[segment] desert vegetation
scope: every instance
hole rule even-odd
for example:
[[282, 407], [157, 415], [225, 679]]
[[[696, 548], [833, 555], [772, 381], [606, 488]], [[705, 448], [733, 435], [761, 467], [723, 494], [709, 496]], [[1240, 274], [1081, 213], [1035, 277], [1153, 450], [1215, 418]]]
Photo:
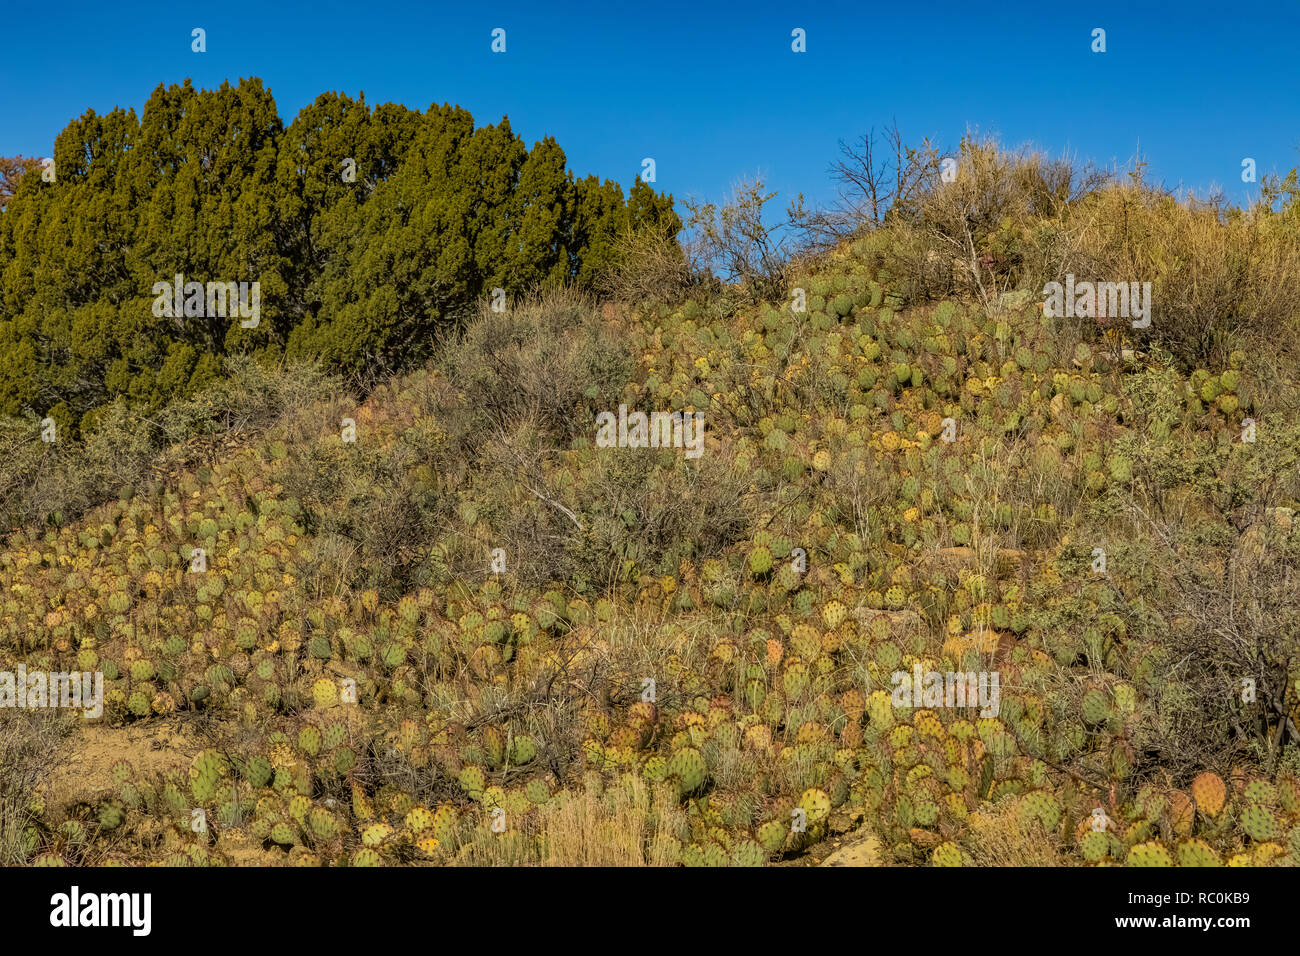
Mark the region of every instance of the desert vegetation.
[[[1300, 861], [1300, 550], [1295, 283], [1300, 251], [1296, 174], [1266, 182], [1250, 209], [1169, 194], [1133, 170], [1102, 170], [969, 134], [952, 154], [872, 133], [846, 146], [835, 167], [840, 203], [816, 211], [795, 197], [779, 217], [762, 181], [746, 180], [721, 204], [689, 201], [679, 221], [669, 196], [571, 178], [553, 141], [525, 149], [505, 124], [481, 128], [455, 107], [422, 114], [324, 96], [283, 130], [258, 83], [212, 92], [160, 88], [139, 123], [129, 114], [82, 118], [58, 140], [56, 184], [22, 172], [0, 218], [0, 515], [0, 661], [35, 672], [102, 672], [105, 714], [92, 725], [78, 713], [0, 711], [0, 854], [35, 865], [763, 865], [820, 858], [829, 839], [869, 832], [885, 865], [1293, 865]], [[208, 265], [233, 279], [263, 267], [263, 328], [204, 328], [151, 317], [149, 286]], [[691, 460], [678, 447], [597, 447], [596, 416], [620, 408], [704, 413], [704, 454]], [[1044, 286], [1066, 278], [1152, 284], [1151, 324], [1109, 314], [1045, 315]], [[923, 694], [899, 704], [900, 673], [999, 675], [995, 707]], [[338, 180], [339, 124], [359, 132], [356, 183]], [[262, 133], [230, 142], [203, 125], [240, 109]], [[189, 242], [163, 239], [197, 222], [230, 224]], [[488, 200], [468, 168], [501, 171]], [[199, 123], [181, 151], [169, 134]]]

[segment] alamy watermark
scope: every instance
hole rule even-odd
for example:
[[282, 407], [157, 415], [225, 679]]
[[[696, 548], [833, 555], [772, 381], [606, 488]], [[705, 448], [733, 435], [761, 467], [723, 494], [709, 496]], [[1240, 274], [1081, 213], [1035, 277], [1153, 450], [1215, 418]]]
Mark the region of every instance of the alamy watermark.
[[1145, 329], [1151, 325], [1151, 282], [1082, 282], [1076, 283], [1073, 274], [1067, 274], [1065, 283], [1049, 282], [1044, 286], [1043, 294], [1046, 298], [1043, 307], [1044, 313], [1048, 318], [1075, 317], [1102, 318], [1129, 318], [1134, 329]]
[[919, 662], [914, 665], [912, 672], [896, 671], [890, 676], [893, 687], [891, 699], [894, 706], [902, 708], [923, 707], [929, 708], [980, 707], [980, 717], [991, 718], [997, 717], [1000, 711], [1000, 672], [923, 672]]
[[209, 282], [205, 284], [197, 281], [186, 282], [183, 274], [176, 274], [173, 283], [162, 281], [155, 283], [151, 291], [154, 296], [153, 313], [155, 317], [240, 317], [242, 328], [256, 328], [260, 323], [260, 282]]
[[99, 718], [103, 712], [103, 674], [99, 672], [59, 672], [27, 671], [25, 665], [19, 664], [16, 671], [0, 671], [0, 708], [65, 708], [82, 709], [87, 719]]
[[152, 894], [147, 892], [117, 893], [82, 893], [78, 885], [73, 885], [68, 893], [57, 893], [50, 897], [51, 912], [49, 919], [50, 925], [57, 928], [96, 927], [129, 927], [135, 937], [148, 936], [151, 931], [151, 914]]
[[686, 458], [699, 458], [703, 451], [704, 429], [704, 413], [654, 412], [648, 415], [640, 411], [628, 412], [626, 405], [620, 405], [617, 416], [608, 411], [599, 413], [596, 418], [597, 427], [596, 446], [602, 448], [620, 447], [631, 448], [684, 448]]

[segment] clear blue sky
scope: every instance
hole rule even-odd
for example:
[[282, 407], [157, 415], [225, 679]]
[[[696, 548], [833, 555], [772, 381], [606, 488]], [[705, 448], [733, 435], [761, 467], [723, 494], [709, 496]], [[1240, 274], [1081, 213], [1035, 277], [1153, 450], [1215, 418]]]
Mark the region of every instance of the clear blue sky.
[[[8, 10], [0, 71], [0, 154], [49, 155], [55, 134], [88, 108], [140, 107], [157, 84], [192, 80], [203, 88], [255, 74], [270, 87], [286, 124], [321, 91], [336, 90], [420, 108], [445, 100], [466, 107], [480, 124], [506, 116], [527, 143], [554, 134], [577, 174], [595, 173], [630, 185], [647, 155], [657, 162], [657, 186], [676, 195], [720, 199], [738, 176], [760, 170], [783, 197], [801, 190], [816, 200], [831, 195], [826, 170], [838, 143], [896, 119], [909, 141], [928, 135], [953, 145], [968, 126], [1103, 162], [1128, 163], [1139, 146], [1155, 177], [1171, 187], [1223, 187], [1234, 202], [1247, 196], [1240, 175], [1242, 157], [1256, 158], [1260, 173], [1300, 166], [1300, 2], [1227, 5], [1194, 0], [1169, 4], [1013, 2], [672, 2], [561, 4], [522, 3], [162, 2], [30, 4]], [[206, 28], [208, 53], [191, 53], [191, 28]], [[508, 31], [505, 55], [489, 51], [494, 27]], [[1107, 53], [1091, 53], [1091, 31], [1106, 29]], [[806, 30], [807, 53], [791, 52], [791, 30]]]

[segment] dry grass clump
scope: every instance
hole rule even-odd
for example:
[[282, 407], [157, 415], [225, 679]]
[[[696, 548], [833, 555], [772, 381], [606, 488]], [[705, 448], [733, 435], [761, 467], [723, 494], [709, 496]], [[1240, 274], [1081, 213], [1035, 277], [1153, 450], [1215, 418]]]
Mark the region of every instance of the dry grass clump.
[[28, 829], [40, 816], [34, 805], [38, 800], [38, 790], [49, 778], [58, 763], [67, 728], [58, 715], [47, 711], [0, 710], [0, 865], [14, 865], [26, 862], [32, 848], [28, 844]]
[[1007, 799], [982, 808], [969, 816], [970, 835], [962, 844], [970, 852], [975, 866], [1012, 867], [1052, 867], [1069, 865], [1069, 861], [1062, 852], [1054, 835], [1046, 833], [1037, 822], [1026, 824], [1019, 814], [1016, 799]]
[[650, 785], [640, 778], [631, 777], [599, 794], [589, 789], [576, 792], [562, 792], [528, 821], [527, 828], [499, 834], [484, 825], [473, 831], [459, 851], [453, 865], [495, 866], [604, 867], [658, 867], [678, 865], [680, 842], [689, 830], [685, 812], [681, 809], [671, 787]]

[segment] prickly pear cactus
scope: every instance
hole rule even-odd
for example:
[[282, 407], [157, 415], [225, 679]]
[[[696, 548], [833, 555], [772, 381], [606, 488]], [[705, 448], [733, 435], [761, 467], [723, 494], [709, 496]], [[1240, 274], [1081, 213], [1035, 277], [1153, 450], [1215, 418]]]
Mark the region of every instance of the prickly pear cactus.
[[459, 782], [469, 796], [474, 799], [479, 799], [486, 788], [486, 778], [482, 768], [475, 766], [467, 766], [460, 771]]
[[1179, 865], [1189, 867], [1217, 867], [1222, 865], [1222, 861], [1212, 847], [1202, 839], [1190, 839], [1179, 844], [1177, 851]]
[[1104, 831], [1097, 831], [1089, 830], [1080, 842], [1080, 848], [1086, 860], [1095, 863], [1108, 859], [1115, 859], [1122, 858], [1125, 854], [1124, 845], [1111, 833]]
[[758, 843], [769, 853], [778, 853], [784, 845], [790, 832], [790, 826], [788, 822], [781, 820], [771, 820], [761, 825], [756, 834]]
[[704, 758], [699, 751], [691, 747], [686, 747], [676, 752], [668, 762], [667, 771], [669, 776], [676, 780], [679, 792], [684, 795], [700, 790], [707, 778], [707, 769]]
[[1217, 817], [1223, 808], [1223, 801], [1227, 795], [1227, 788], [1219, 775], [1206, 771], [1192, 781], [1192, 800], [1196, 800], [1196, 809], [1212, 817]]
[[1242, 828], [1251, 839], [1260, 842], [1274, 841], [1279, 837], [1281, 830], [1276, 813], [1271, 808], [1258, 804], [1250, 804], [1241, 811], [1240, 822]]
[[1092, 689], [1084, 693], [1081, 708], [1081, 714], [1085, 722], [1094, 726], [1106, 723], [1111, 718], [1111, 708], [1109, 700], [1105, 692], [1098, 689]]
[[952, 842], [943, 842], [933, 850], [931, 858], [932, 864], [937, 867], [960, 867], [970, 865], [971, 861], [970, 855], [957, 844]]
[[310, 831], [317, 840], [326, 841], [333, 840], [339, 833], [338, 821], [327, 811], [321, 808], [313, 808], [308, 814], [307, 818]]
[[195, 759], [190, 768], [191, 790], [196, 802], [200, 804], [209, 803], [215, 797], [220, 781], [229, 773], [229, 763], [225, 756], [214, 750], [204, 750]]
[[531, 763], [537, 756], [537, 746], [533, 738], [527, 735], [517, 735], [512, 738], [510, 749], [510, 762], [518, 767]]
[[730, 858], [732, 865], [740, 867], [760, 867], [766, 865], [768, 853], [766, 849], [761, 845], [753, 840], [747, 839], [741, 839], [733, 846]]
[[1026, 826], [1040, 826], [1049, 833], [1055, 831], [1060, 824], [1062, 811], [1059, 800], [1052, 794], [1044, 791], [1035, 791], [1022, 796], [1018, 812], [1022, 824]]
[[413, 835], [419, 835], [433, 826], [434, 814], [426, 808], [418, 806], [412, 809], [407, 813], [404, 821], [407, 828]]
[[1141, 867], [1173, 867], [1173, 860], [1168, 851], [1163, 845], [1154, 841], [1141, 843], [1130, 848], [1127, 860], [1128, 866]]
[[832, 808], [830, 795], [821, 790], [814, 787], [804, 791], [797, 805], [805, 811], [807, 823], [810, 827], [822, 825], [828, 820]]

